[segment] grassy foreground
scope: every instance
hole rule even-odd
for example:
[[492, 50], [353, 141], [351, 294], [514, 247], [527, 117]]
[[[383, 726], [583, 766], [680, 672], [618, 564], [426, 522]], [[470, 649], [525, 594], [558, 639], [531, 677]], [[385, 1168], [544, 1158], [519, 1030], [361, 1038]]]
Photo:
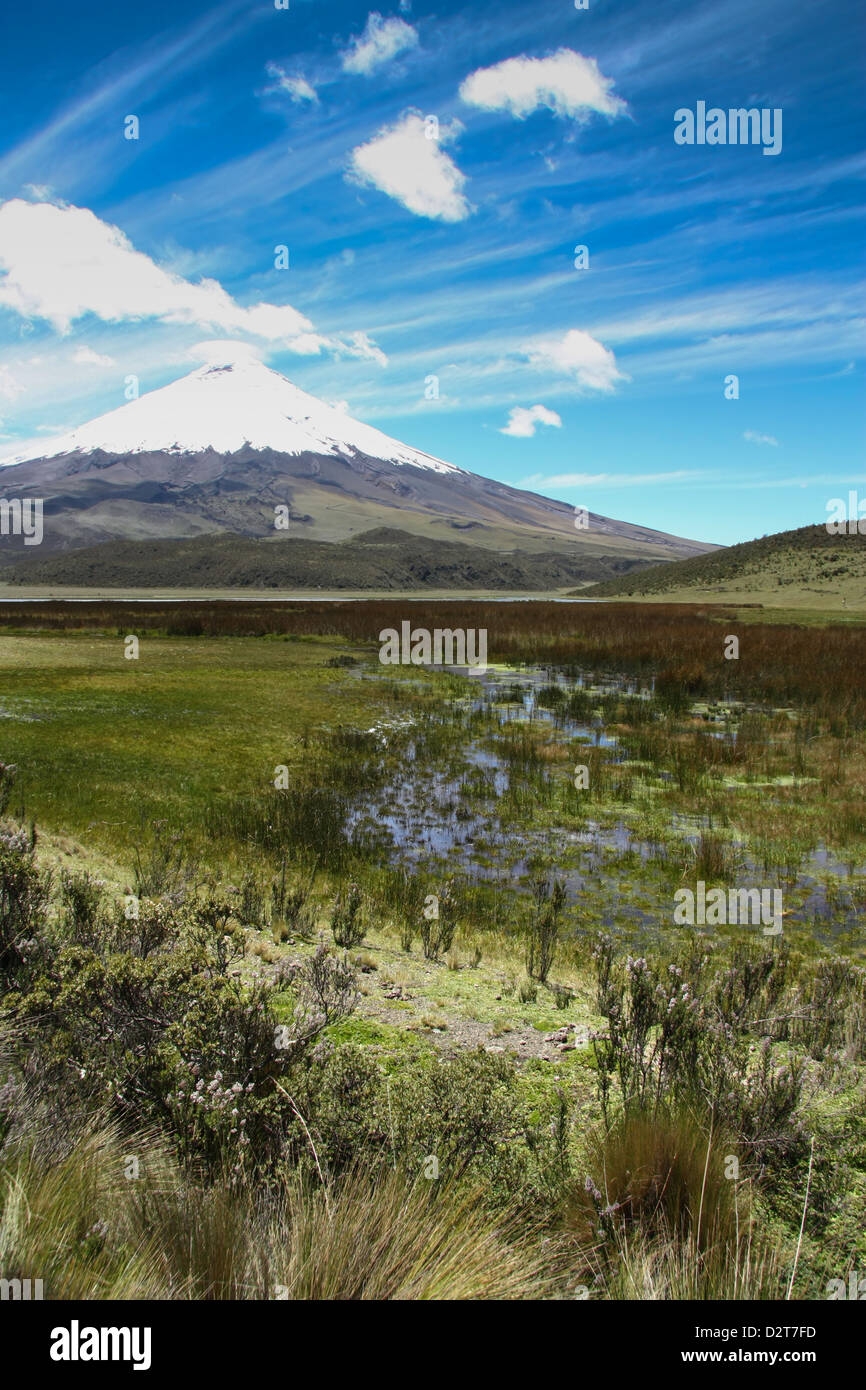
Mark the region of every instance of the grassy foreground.
[[[466, 605], [465, 619], [489, 622], [495, 680], [481, 697], [476, 679], [378, 664], [375, 635], [403, 615], [391, 605], [127, 609], [38, 606], [6, 612], [0, 643], [1, 760], [0, 911], [0, 1264], [4, 1277], [43, 1278], [47, 1297], [291, 1298], [816, 1298], [866, 1264], [866, 982], [861, 925], [865, 858], [863, 644], [860, 630], [730, 624], [730, 614], [648, 610], [643, 627], [623, 623], [622, 609]], [[779, 938], [731, 926], [698, 931], [672, 923], [673, 892], [696, 881], [782, 885], [789, 908]], [[413, 622], [458, 624], [454, 611], [412, 605]], [[521, 704], [528, 664], [539, 667], [532, 719]], [[742, 634], [739, 662], [724, 661], [723, 637]], [[589, 788], [574, 789], [574, 763], [588, 766]], [[139, 635], [139, 659], [124, 659], [124, 638]]]

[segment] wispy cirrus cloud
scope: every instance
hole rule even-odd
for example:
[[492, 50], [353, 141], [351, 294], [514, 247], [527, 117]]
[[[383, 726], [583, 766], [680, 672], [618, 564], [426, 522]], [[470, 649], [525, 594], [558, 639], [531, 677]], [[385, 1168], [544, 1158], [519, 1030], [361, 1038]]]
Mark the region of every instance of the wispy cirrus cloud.
[[342, 67], [345, 72], [369, 76], [389, 62], [399, 54], [417, 46], [419, 40], [417, 32], [410, 24], [396, 17], [385, 19], [377, 12], [371, 12], [368, 17], [366, 27], [361, 35], [352, 39], [349, 47], [342, 55]]
[[73, 352], [72, 357], [73, 362], [79, 365], [87, 365], [105, 367], [114, 365], [115, 359], [108, 355], [99, 353], [83, 344]]
[[771, 435], [757, 432], [750, 430], [743, 432], [743, 439], [748, 442], [760, 445], [767, 445], [777, 447], [779, 443], [778, 439]]
[[676, 470], [665, 472], [628, 474], [604, 472], [595, 474], [585, 473], [565, 473], [550, 475], [535, 474], [521, 480], [522, 487], [568, 488], [589, 488], [593, 487], [614, 488], [640, 487], [648, 485], [675, 483], [701, 477], [700, 472], [692, 470]]
[[286, 92], [294, 104], [303, 102], [318, 103], [319, 99], [316, 90], [308, 80], [301, 74], [290, 75], [278, 63], [270, 62], [265, 66], [269, 76], [274, 79], [274, 86], [266, 90]]
[[354, 182], [371, 186], [383, 192], [417, 215], [447, 222], [458, 222], [468, 217], [472, 209], [462, 191], [466, 178], [441, 145], [455, 139], [461, 128], [459, 123], [440, 124], [436, 138], [428, 138], [428, 127], [419, 112], [409, 111], [394, 125], [384, 128], [372, 140], [352, 150], [348, 176]]
[[251, 8], [245, 0], [230, 0], [225, 4], [208, 11], [180, 34], [167, 39], [158, 38], [145, 45], [134, 60], [128, 54], [118, 54], [87, 72], [81, 94], [44, 125], [5, 153], [0, 159], [0, 182], [12, 181], [24, 170], [42, 164], [60, 141], [73, 136], [80, 142], [83, 130], [104, 126], [105, 113], [117, 109], [143, 91], [152, 102], [161, 86], [175, 81], [183, 74], [206, 64], [221, 49], [267, 17], [267, 10]]

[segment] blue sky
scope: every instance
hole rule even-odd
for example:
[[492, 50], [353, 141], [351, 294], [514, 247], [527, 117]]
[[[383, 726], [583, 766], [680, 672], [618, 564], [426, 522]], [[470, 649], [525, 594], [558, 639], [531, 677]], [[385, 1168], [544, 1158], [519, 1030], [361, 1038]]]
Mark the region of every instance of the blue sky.
[[[116, 6], [81, 0], [73, 7], [9, 8], [0, 21], [3, 112], [0, 152], [0, 455], [123, 404], [125, 378], [137, 375], [142, 392], [165, 384], [213, 357], [249, 349], [309, 391], [415, 446], [478, 472], [656, 529], [726, 543], [824, 519], [828, 500], [866, 482], [863, 460], [863, 24], [854, 0], [818, 5], [779, 0], [647, 4], [645, 0], [544, 0], [535, 6], [492, 0], [463, 5], [404, 0], [379, 5], [268, 0]], [[706, 107], [781, 110], [782, 149], [767, 155], [760, 144], [676, 144], [674, 113]], [[275, 247], [288, 247], [289, 269], [275, 268]], [[588, 268], [575, 268], [575, 246], [588, 247]], [[728, 376], [739, 378], [739, 398], [725, 398]], [[138, 139], [125, 139], [128, 116], [138, 117]]]

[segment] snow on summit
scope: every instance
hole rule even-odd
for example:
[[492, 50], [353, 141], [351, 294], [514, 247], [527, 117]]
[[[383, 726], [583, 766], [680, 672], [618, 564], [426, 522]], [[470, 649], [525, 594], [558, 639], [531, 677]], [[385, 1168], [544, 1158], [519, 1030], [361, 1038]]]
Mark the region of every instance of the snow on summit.
[[149, 393], [42, 445], [38, 452], [4, 459], [4, 465], [72, 453], [198, 453], [209, 449], [229, 455], [245, 447], [294, 455], [305, 453], [332, 455], [359, 453], [397, 465], [409, 464], [441, 473], [460, 473], [460, 468], [403, 444], [299, 389], [285, 377], [259, 362], [247, 361], [205, 366], [164, 387]]

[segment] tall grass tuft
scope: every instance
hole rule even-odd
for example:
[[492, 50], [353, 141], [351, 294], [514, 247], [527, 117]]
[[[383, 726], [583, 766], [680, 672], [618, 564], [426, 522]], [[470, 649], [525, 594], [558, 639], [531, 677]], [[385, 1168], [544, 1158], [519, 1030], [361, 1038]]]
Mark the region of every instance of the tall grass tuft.
[[597, 1130], [587, 1140], [585, 1153], [586, 1183], [573, 1196], [573, 1220], [578, 1224], [597, 1225], [606, 1230], [637, 1226], [645, 1231], [691, 1239], [699, 1250], [711, 1240], [732, 1238], [743, 1214], [737, 1204], [736, 1184], [726, 1176], [725, 1156], [732, 1146], [721, 1141], [687, 1112], [672, 1113], [629, 1110], [609, 1128]]
[[779, 1246], [758, 1233], [752, 1209], [750, 1184], [739, 1181], [730, 1142], [711, 1132], [687, 1112], [649, 1114], [629, 1111], [609, 1129], [599, 1129], [587, 1139], [583, 1159], [588, 1172], [584, 1183], [572, 1192], [568, 1221], [585, 1253], [586, 1269], [601, 1296], [610, 1299], [695, 1299], [700, 1300], [777, 1299], [783, 1296], [785, 1271]]
[[7, 1278], [41, 1278], [48, 1299], [410, 1299], [516, 1299], [545, 1296], [553, 1284], [539, 1243], [485, 1211], [475, 1188], [433, 1183], [383, 1166], [374, 1172], [353, 1169], [329, 1192], [296, 1174], [267, 1190], [253, 1185], [201, 1184], [182, 1174], [159, 1144], [148, 1137], [123, 1140], [118, 1132], [103, 1128], [81, 1136], [62, 1160], [51, 1162], [33, 1146], [4, 1153], [0, 1167], [0, 1263]]

